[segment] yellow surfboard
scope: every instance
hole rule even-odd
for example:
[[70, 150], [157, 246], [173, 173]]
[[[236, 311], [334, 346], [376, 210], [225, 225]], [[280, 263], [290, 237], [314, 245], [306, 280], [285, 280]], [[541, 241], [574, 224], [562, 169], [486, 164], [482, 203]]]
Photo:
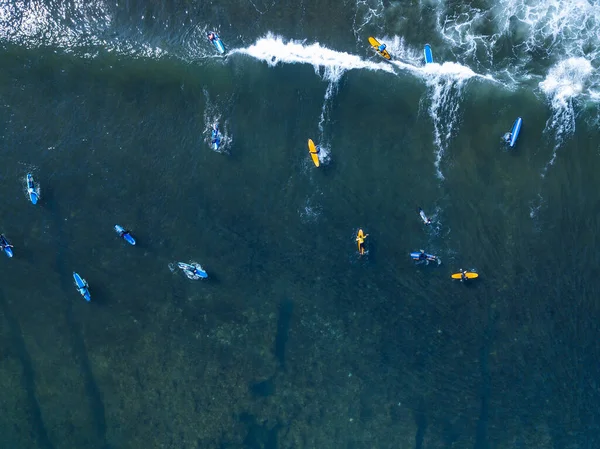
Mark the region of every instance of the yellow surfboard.
[[369, 37], [368, 40], [372, 47], [383, 57], [388, 60], [391, 60], [391, 56], [387, 50], [379, 51], [379, 47], [381, 44], [373, 37]]
[[318, 152], [316, 147], [312, 139], [308, 139], [308, 144], [309, 152], [314, 163], [316, 167], [319, 167], [320, 163], [318, 156]]
[[362, 229], [359, 229], [357, 235], [356, 239], [359, 253], [360, 255], [364, 255], [365, 251], [364, 246], [364, 241], [368, 235], [369, 234], [365, 235]]
[[[479, 277], [478, 273], [472, 272], [468, 272], [467, 271], [466, 276], [469, 279], [474, 279]], [[461, 273], [456, 273], [451, 275], [452, 279], [461, 279]]]

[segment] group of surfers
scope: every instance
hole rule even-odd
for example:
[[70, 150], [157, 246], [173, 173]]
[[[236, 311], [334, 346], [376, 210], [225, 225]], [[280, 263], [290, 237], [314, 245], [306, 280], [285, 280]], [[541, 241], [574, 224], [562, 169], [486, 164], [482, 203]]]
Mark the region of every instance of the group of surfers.
[[[359, 253], [362, 257], [366, 252], [365, 247], [365, 241], [369, 234], [364, 234], [362, 229], [359, 229], [356, 239]], [[420, 250], [417, 256], [412, 258], [421, 262], [438, 261], [436, 262], [441, 263], [438, 257], [427, 253], [423, 250]], [[312, 141], [309, 140], [309, 151], [317, 167], [319, 166], [318, 161], [321, 150], [320, 146], [318, 145], [311, 146]], [[372, 39], [372, 44], [377, 44], [379, 45], [374, 45], [379, 53], [387, 59], [391, 59], [386, 50], [386, 44], [380, 44], [374, 39], [370, 38], [370, 42]], [[218, 125], [213, 125], [211, 144], [218, 146], [219, 142], [219, 134]], [[430, 225], [432, 223], [431, 219], [426, 216], [423, 210], [419, 207], [418, 211], [421, 218], [426, 225]], [[207, 38], [211, 43], [215, 43], [217, 39], [217, 35], [212, 31], [207, 33]], [[465, 282], [468, 279], [466, 270], [460, 269], [460, 279]], [[504, 139], [508, 139], [505, 135]]]
[[[418, 253], [411, 254], [414, 260], [429, 263], [430, 261], [434, 261], [440, 263], [439, 257], [426, 253], [422, 248]], [[365, 245], [365, 241], [369, 234], [364, 234], [363, 230], [359, 228], [356, 239], [359, 255], [361, 256], [366, 254]], [[460, 279], [461, 281], [465, 281], [477, 276], [473, 276], [474, 273], [469, 276], [469, 271], [460, 268], [458, 273], [452, 276], [453, 279]], [[418, 209], [419, 214], [425, 225], [430, 225], [432, 221], [424, 212], [421, 208]]]

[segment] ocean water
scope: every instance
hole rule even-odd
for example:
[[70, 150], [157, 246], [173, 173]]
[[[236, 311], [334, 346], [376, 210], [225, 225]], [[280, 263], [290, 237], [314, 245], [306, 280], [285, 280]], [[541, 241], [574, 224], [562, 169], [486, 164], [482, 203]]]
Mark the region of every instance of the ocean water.
[[[598, 1], [538, 0], [385, 2], [372, 0], [288, 3], [265, 0], [211, 2], [14, 1], [0, 2], [1, 228], [15, 248], [12, 260], [0, 254], [0, 448], [214, 448], [224, 449], [345, 448], [487, 449], [514, 448], [600, 448], [599, 281], [600, 195], [595, 174], [600, 170], [600, 5]], [[208, 281], [192, 281], [174, 267], [177, 261], [201, 263], [210, 275]], [[520, 115], [524, 123], [516, 148], [507, 151], [500, 138]], [[408, 253], [422, 248], [441, 257], [442, 265], [414, 265]], [[40, 185], [40, 203], [29, 204], [23, 179], [29, 171]], [[90, 283], [92, 303], [85, 303], [72, 284], [74, 270]], [[222, 152], [209, 149], [210, 126], [218, 121], [225, 136]], [[394, 60], [386, 63], [367, 44], [368, 35], [386, 43]], [[309, 137], [323, 147], [322, 167], [314, 168], [305, 145]], [[205, 39], [206, 30], [217, 30], [229, 52], [222, 58]], [[481, 277], [468, 285], [449, 278], [459, 268], [477, 269]], [[114, 234], [114, 223], [131, 229], [139, 244], [132, 248]], [[359, 227], [367, 233], [368, 256], [358, 257], [354, 238]], [[435, 64], [423, 66], [423, 44], [432, 45]], [[416, 212], [421, 206], [434, 222], [425, 228]]]

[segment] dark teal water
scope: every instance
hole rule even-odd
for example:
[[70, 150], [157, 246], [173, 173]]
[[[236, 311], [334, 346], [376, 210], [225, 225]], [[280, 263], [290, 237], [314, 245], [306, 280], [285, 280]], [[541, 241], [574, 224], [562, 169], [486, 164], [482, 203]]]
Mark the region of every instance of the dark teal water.
[[[433, 34], [435, 5], [301, 3], [295, 6], [260, 3], [145, 5], [129, 2], [122, 5], [45, 3], [48, 13], [33, 33], [27, 19], [43, 5], [2, 4], [2, 49], [0, 53], [1, 230], [15, 246], [15, 258], [1, 257], [0, 320], [0, 448], [476, 448], [596, 448], [599, 443], [598, 219], [599, 196], [595, 187], [600, 139], [594, 101], [573, 99], [564, 113], [536, 87], [553, 65], [533, 56], [534, 75], [512, 84], [492, 65]], [[421, 75], [420, 68], [386, 73], [362, 43], [368, 34], [404, 36], [408, 64], [426, 39], [434, 44], [436, 58], [451, 59], [498, 80]], [[373, 66], [349, 70], [331, 84], [325, 69], [285, 60], [273, 67], [245, 52], [269, 31], [288, 39], [308, 39], [336, 52], [333, 59], [342, 65], [345, 51]], [[204, 42], [204, 29], [216, 23], [231, 53], [224, 61]], [[518, 114], [525, 124], [516, 150], [506, 152], [499, 139]], [[211, 279], [193, 282], [172, 267], [179, 260], [201, 262]], [[331, 161], [316, 170], [306, 152], [309, 137], [329, 150]], [[224, 153], [208, 148], [209, 125], [218, 119], [228, 139]], [[441, 256], [441, 266], [414, 265], [407, 254], [420, 248]], [[41, 185], [41, 200], [35, 207], [27, 201], [23, 178], [29, 171]], [[93, 302], [85, 303], [71, 284], [74, 270], [89, 281]], [[481, 278], [467, 286], [449, 279], [459, 267], [477, 269]], [[131, 229], [139, 244], [130, 248], [113, 232], [115, 222]], [[354, 239], [359, 226], [368, 233], [366, 257], [358, 258]], [[504, 35], [495, 56], [503, 71], [512, 64]], [[435, 221], [426, 229], [415, 211], [421, 205]], [[569, 110], [573, 110], [574, 132], [569, 131]], [[302, 57], [323, 57], [317, 48]], [[443, 179], [435, 174], [437, 154]], [[515, 32], [514, 39], [521, 46], [526, 39]], [[565, 119], [553, 128], [548, 119]]]

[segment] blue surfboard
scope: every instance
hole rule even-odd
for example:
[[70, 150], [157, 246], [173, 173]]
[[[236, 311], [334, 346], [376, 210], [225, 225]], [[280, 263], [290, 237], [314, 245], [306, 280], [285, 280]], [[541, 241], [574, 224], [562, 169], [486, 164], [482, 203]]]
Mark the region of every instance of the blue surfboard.
[[211, 43], [212, 42], [215, 47], [220, 54], [224, 54], [225, 52], [225, 47], [217, 33], [213, 32], [209, 32], [208, 34], [207, 32], [207, 38], [211, 33], [215, 36], [213, 40], [208, 39]]
[[13, 256], [13, 251], [11, 246], [7, 246], [11, 244], [10, 243], [3, 234], [0, 234], [0, 243], [2, 246], [3, 251], [4, 251], [7, 256], [7, 257], [12, 258]]
[[131, 245], [135, 245], [137, 243], [136, 242], [134, 238], [130, 233], [120, 226], [115, 224], [114, 228], [115, 230], [119, 235], [121, 237]]
[[75, 285], [77, 289], [82, 296], [87, 302], [91, 301], [91, 296], [89, 292], [89, 287], [87, 283], [78, 273], [74, 272], [73, 271], [73, 276], [75, 283]]
[[201, 267], [199, 268], [193, 265], [181, 262], [178, 262], [178, 267], [183, 270], [193, 275], [198, 276], [203, 279], [209, 278], [207, 272], [202, 269]]
[[426, 64], [433, 63], [433, 59], [432, 52], [431, 48], [429, 44], [426, 44], [424, 47], [424, 52], [425, 62]]
[[519, 135], [522, 124], [522, 118], [518, 117], [515, 121], [512, 128], [510, 135], [510, 137], [509, 146], [513, 148], [516, 143], [517, 139]]
[[27, 180], [27, 187], [28, 193], [30, 200], [34, 205], [36, 204], [38, 200], [38, 196], [36, 191], [35, 190], [35, 186], [34, 182], [33, 177], [32, 175], [28, 173], [26, 178]]
[[416, 261], [436, 261], [439, 265], [442, 261], [436, 256], [428, 253], [424, 253], [425, 257], [425, 259], [420, 258], [422, 253], [420, 252], [412, 252], [410, 253], [411, 259], [412, 259]]
[[212, 139], [211, 140], [211, 145], [214, 150], [218, 150], [220, 148], [221, 140], [221, 136], [218, 127], [218, 125], [214, 125], [211, 134]]

